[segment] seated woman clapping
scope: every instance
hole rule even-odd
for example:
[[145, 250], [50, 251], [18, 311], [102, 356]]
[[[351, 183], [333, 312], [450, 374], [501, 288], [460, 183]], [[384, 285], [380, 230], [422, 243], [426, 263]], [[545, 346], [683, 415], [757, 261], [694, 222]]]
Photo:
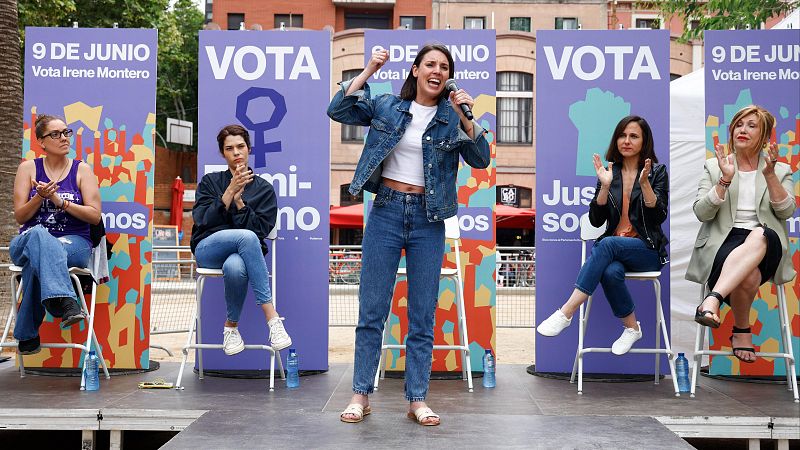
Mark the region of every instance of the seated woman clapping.
[[796, 206], [793, 190], [792, 171], [788, 164], [778, 162], [778, 146], [767, 144], [776, 120], [767, 110], [751, 104], [737, 112], [733, 117], [728, 128], [729, 155], [724, 146], [718, 144], [715, 157], [706, 161], [693, 208], [696, 217], [702, 222], [686, 274], [686, 279], [707, 285], [709, 292], [695, 312], [695, 322], [714, 328], [720, 327], [720, 303], [727, 303], [731, 306], [734, 319], [733, 332], [730, 338], [734, 356], [745, 363], [753, 363], [756, 359], [750, 327], [751, 307], [760, 285], [773, 278], [776, 283], [786, 283], [794, 278], [795, 270], [787, 253], [788, 245], [787, 219], [793, 216]]
[[13, 264], [22, 267], [23, 298], [19, 306], [14, 333], [21, 354], [34, 354], [40, 351], [39, 329], [46, 311], [61, 319], [61, 327], [65, 328], [83, 320], [86, 316], [78, 302], [68, 271], [70, 267], [87, 267], [92, 251], [89, 226], [101, 222], [101, 203], [98, 185], [95, 175], [87, 164], [68, 157], [73, 131], [67, 128], [63, 121], [53, 116], [42, 115], [37, 118], [34, 128], [35, 138], [44, 151], [45, 157], [25, 161], [18, 167], [14, 184], [14, 217], [21, 226], [19, 235], [13, 238], [10, 244], [10, 254]]
[[589, 210], [589, 220], [596, 228], [607, 222], [606, 232], [597, 239], [591, 254], [580, 269], [574, 290], [564, 305], [538, 326], [536, 331], [545, 336], [556, 336], [569, 325], [575, 312], [600, 284], [615, 316], [621, 319], [624, 329], [622, 335], [612, 344], [612, 353], [619, 355], [627, 353], [642, 336], [641, 327], [634, 314], [635, 305], [625, 284], [625, 271], [658, 271], [667, 261], [666, 246], [668, 242], [661, 228], [667, 214], [669, 182], [666, 166], [657, 163], [651, 129], [643, 117], [629, 116], [618, 122], [605, 157], [610, 167], [604, 168], [598, 154], [593, 155], [598, 179], [597, 188]]
[[281, 350], [291, 346], [291, 341], [273, 304], [268, 271], [264, 258], [267, 250], [264, 240], [275, 226], [277, 215], [276, 196], [272, 185], [261, 177], [257, 177], [247, 165], [250, 152], [250, 140], [248, 131], [240, 125], [230, 125], [223, 128], [217, 136], [219, 150], [228, 165], [228, 170], [204, 175], [197, 187], [195, 204], [192, 213], [194, 221], [191, 240], [191, 247], [199, 267], [222, 269], [227, 313], [223, 334], [223, 350], [228, 355], [234, 355], [244, 350], [244, 343], [238, 331], [238, 323], [248, 288], [248, 281], [254, 292], [256, 303], [264, 312], [270, 332], [270, 340], [273, 350]]

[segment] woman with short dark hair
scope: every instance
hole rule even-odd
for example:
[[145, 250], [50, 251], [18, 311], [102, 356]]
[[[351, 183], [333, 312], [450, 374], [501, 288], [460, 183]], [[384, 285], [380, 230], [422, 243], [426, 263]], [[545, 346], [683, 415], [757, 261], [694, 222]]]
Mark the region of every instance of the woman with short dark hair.
[[274, 189], [269, 182], [255, 175], [247, 165], [251, 147], [248, 130], [239, 125], [228, 125], [219, 132], [217, 138], [220, 153], [228, 164], [228, 170], [205, 174], [198, 185], [192, 214], [194, 221], [190, 245], [199, 267], [215, 269], [222, 269], [227, 313], [223, 334], [223, 349], [226, 355], [234, 355], [244, 350], [244, 342], [238, 330], [238, 323], [249, 285], [253, 289], [256, 303], [264, 312], [270, 332], [271, 347], [277, 351], [289, 347], [292, 343], [273, 304], [268, 270], [264, 258], [267, 252], [265, 240], [276, 224], [277, 212], [277, 203]]

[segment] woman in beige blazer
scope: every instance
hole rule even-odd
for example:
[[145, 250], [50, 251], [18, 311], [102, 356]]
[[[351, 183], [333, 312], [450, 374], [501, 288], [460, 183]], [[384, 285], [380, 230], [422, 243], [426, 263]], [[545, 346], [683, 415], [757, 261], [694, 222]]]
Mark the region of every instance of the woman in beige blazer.
[[732, 152], [727, 154], [725, 146], [717, 145], [715, 158], [707, 159], [693, 208], [695, 215], [702, 222], [685, 278], [700, 283], [707, 283], [709, 292], [695, 312], [695, 322], [715, 328], [720, 326], [719, 308], [723, 302], [731, 306], [734, 317], [733, 333], [731, 340], [734, 356], [747, 364], [756, 361], [749, 321], [751, 306], [760, 285], [772, 278], [777, 283], [784, 283], [794, 279], [795, 272], [788, 254], [787, 220], [795, 211], [791, 168], [788, 164], [777, 162], [778, 149], [776, 144], [766, 145], [776, 121], [767, 110], [751, 104], [735, 114], [728, 129], [728, 146]]

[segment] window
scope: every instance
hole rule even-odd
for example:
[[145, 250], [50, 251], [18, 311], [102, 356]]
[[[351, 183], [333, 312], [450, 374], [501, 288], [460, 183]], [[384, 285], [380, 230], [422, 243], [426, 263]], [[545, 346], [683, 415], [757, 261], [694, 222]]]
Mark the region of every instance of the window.
[[485, 29], [485, 17], [464, 17], [464, 29]]
[[213, 18], [213, 16], [212, 12], [206, 12], [206, 22], [211, 22]]
[[700, 26], [700, 20], [698, 19], [693, 19], [688, 22], [688, 26], [690, 30], [694, 30], [699, 28]]
[[[341, 142], [363, 142], [365, 134], [365, 127], [357, 125], [349, 125], [341, 124]], [[355, 69], [351, 70], [342, 71], [342, 81], [346, 81], [354, 78], [362, 72], [362, 69]], [[342, 206], [346, 206], [343, 203]]]
[[303, 14], [274, 14], [274, 28], [280, 28], [282, 22], [286, 28], [303, 28]]
[[426, 29], [426, 16], [400, 16], [400, 27], [410, 29]]
[[510, 17], [510, 31], [518, 31], [531, 32], [531, 19], [528, 17]]
[[238, 30], [241, 28], [241, 24], [245, 21], [245, 13], [228, 13], [228, 24], [227, 30]]
[[660, 19], [653, 17], [643, 18], [635, 18], [634, 28], [639, 29], [660, 29]]
[[497, 127], [498, 131], [497, 142], [501, 144], [531, 144], [533, 133], [533, 75], [521, 72], [497, 72]]
[[555, 29], [559, 29], [570, 30], [578, 29], [578, 18], [555, 17]]
[[350, 183], [346, 184], [340, 185], [340, 206], [350, 206], [355, 204], [359, 204], [363, 203], [363, 189], [356, 196], [352, 195], [349, 191]]
[[382, 29], [391, 29], [392, 18], [390, 13], [380, 12], [368, 13], [370, 12], [354, 13], [349, 13], [345, 12], [345, 29], [363, 28]]

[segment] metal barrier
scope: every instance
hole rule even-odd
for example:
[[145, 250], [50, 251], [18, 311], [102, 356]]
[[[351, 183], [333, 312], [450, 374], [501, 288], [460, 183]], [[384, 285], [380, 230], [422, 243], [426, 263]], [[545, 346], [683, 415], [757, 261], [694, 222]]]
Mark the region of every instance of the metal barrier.
[[[196, 263], [188, 246], [154, 246], [150, 312], [150, 335], [188, 332], [187, 326], [194, 308], [195, 285], [194, 272]], [[535, 248], [498, 247], [497, 270], [496, 320], [498, 328], [529, 328], [534, 326], [535, 284]], [[329, 327], [355, 327], [358, 319], [358, 293], [361, 265], [361, 246], [331, 246], [329, 256]], [[0, 299], [0, 319], [7, 317], [9, 304], [6, 300]], [[0, 277], [8, 277], [8, 264], [0, 264]], [[0, 247], [0, 253], [8, 252], [8, 247]], [[162, 346], [152, 346], [167, 351]]]

